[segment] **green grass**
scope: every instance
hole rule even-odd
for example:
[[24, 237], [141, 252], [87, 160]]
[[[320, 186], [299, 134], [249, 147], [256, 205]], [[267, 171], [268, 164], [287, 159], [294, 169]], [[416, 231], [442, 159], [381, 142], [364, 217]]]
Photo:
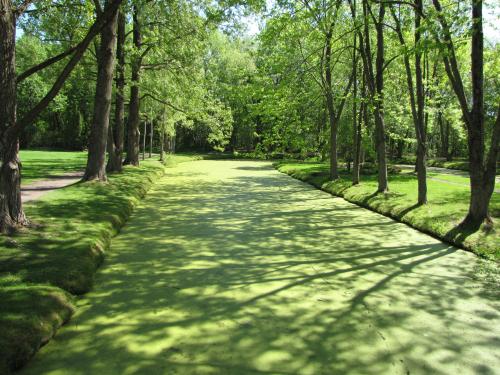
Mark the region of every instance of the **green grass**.
[[[138, 202], [165, 171], [165, 167], [157, 161], [145, 160], [140, 167], [125, 167], [123, 173], [111, 175], [108, 182], [104, 184], [95, 182], [77, 184], [49, 193], [37, 201], [25, 205], [26, 214], [38, 227], [21, 231], [11, 237], [0, 238], [0, 332], [0, 374], [24, 364], [44, 342], [48, 340], [59, 326], [68, 320], [73, 310], [71, 294], [83, 294], [91, 289], [95, 272], [103, 260], [111, 239], [123, 225]], [[165, 164], [172, 165], [192, 158], [188, 156], [169, 156]], [[45, 156], [40, 156], [30, 167], [35, 170], [37, 160], [43, 160]]]
[[[362, 183], [356, 186], [352, 186], [349, 175], [343, 174], [339, 180], [333, 182], [328, 179], [328, 165], [323, 163], [285, 162], [276, 163], [278, 170], [315, 186], [334, 195], [340, 196], [349, 201], [376, 211], [408, 224], [420, 230], [461, 247], [465, 248], [489, 259], [500, 260], [500, 236], [498, 232], [498, 224], [493, 228], [481, 228], [476, 231], [457, 232], [456, 227], [467, 213], [469, 201], [469, 187], [449, 184], [429, 179], [428, 184], [428, 204], [420, 207], [416, 205], [417, 199], [417, 181], [415, 175], [410, 172], [390, 175], [389, 182], [390, 192], [386, 194], [376, 194], [377, 180], [375, 175], [362, 176]], [[495, 221], [500, 220], [500, 194], [494, 193], [490, 205], [490, 211]], [[468, 184], [467, 178], [456, 176], [447, 176], [446, 180]], [[442, 178], [442, 174], [436, 177]]]
[[27, 150], [20, 150], [20, 157], [22, 164], [22, 184], [25, 185], [33, 182], [37, 180], [44, 179], [70, 172], [82, 170], [85, 168], [88, 153], [79, 151], [72, 152], [70, 151], [49, 151]]
[[[431, 167], [436, 167], [457, 170], [465, 171], [469, 171], [469, 163], [467, 159], [463, 158], [456, 158], [451, 161], [447, 161], [442, 158], [429, 158], [427, 161], [427, 165]], [[409, 155], [399, 159], [393, 161], [398, 164], [405, 164], [414, 165], [417, 158], [413, 155]], [[500, 171], [500, 163], [497, 163], [497, 171]]]

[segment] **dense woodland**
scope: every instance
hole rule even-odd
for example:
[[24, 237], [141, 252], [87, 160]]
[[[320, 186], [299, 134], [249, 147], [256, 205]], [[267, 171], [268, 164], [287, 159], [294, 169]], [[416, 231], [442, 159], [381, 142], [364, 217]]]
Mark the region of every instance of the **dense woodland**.
[[[18, 156], [19, 148], [88, 149], [88, 161], [84, 180], [106, 180], [107, 173], [119, 173], [123, 164], [139, 165], [141, 151], [151, 143], [157, 153], [179, 150], [250, 152], [253, 157], [318, 159], [330, 161], [330, 179], [339, 178], [339, 169], [349, 168], [353, 184], [362, 183], [361, 165], [371, 163], [378, 176], [378, 193], [391, 190], [388, 162], [414, 159], [418, 178], [418, 205], [427, 203], [426, 159], [439, 157], [444, 159], [465, 158], [469, 160], [471, 183], [470, 211], [463, 225], [478, 225], [488, 220], [488, 205], [494, 189], [500, 133], [500, 45], [488, 41], [483, 34], [484, 1], [430, 0], [393, 1], [363, 0], [312, 0], [264, 2], [255, 1], [123, 0], [90, 1], [82, 0], [0, 0], [0, 153], [2, 164], [0, 175], [0, 225], [3, 231], [29, 223], [23, 212], [20, 197], [21, 163]], [[259, 18], [263, 28], [258, 35], [248, 35], [239, 21], [249, 14]]]

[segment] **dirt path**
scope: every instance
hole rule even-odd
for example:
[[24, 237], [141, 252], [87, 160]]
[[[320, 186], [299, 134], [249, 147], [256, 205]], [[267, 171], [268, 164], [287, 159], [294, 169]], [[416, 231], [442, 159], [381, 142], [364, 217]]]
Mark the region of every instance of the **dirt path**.
[[36, 357], [21, 374], [52, 374], [50, 375], [119, 374], [302, 374], [306, 375], [357, 374], [495, 374], [500, 367], [500, 298], [498, 285], [491, 275], [493, 265], [406, 226], [327, 194], [275, 171], [269, 163], [249, 161], [197, 161], [183, 164], [170, 170], [143, 202], [119, 236], [114, 239], [107, 259], [97, 278], [95, 290], [79, 301], [77, 315]]
[[24, 203], [39, 199], [42, 196], [51, 191], [62, 188], [75, 183], [79, 181], [83, 177], [83, 172], [70, 172], [63, 175], [56, 176], [43, 180], [38, 181], [21, 187], [21, 194], [22, 202]]

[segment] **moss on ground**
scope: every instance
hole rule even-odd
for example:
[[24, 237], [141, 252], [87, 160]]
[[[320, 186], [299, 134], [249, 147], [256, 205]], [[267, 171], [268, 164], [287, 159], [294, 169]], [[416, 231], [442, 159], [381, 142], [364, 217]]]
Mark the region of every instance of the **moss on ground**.
[[[85, 293], [91, 289], [96, 271], [102, 261], [112, 238], [126, 222], [134, 207], [165, 171], [165, 166], [156, 161], [147, 160], [138, 167], [125, 167], [123, 173], [110, 175], [107, 183], [90, 182], [77, 184], [49, 193], [38, 200], [25, 205], [26, 213], [36, 226], [32, 229], [20, 231], [13, 236], [0, 239], [0, 333], [0, 374], [19, 367], [29, 360], [42, 344], [48, 341], [59, 327], [71, 317], [73, 311], [72, 296]], [[182, 161], [192, 160], [193, 156], [169, 156], [165, 163], [168, 167]], [[51, 158], [45, 155], [42, 159]]]
[[45, 285], [34, 285], [24, 283], [14, 277], [3, 277], [0, 282], [0, 298], [2, 302], [0, 306], [0, 329], [2, 333], [0, 337], [0, 373], [5, 374], [24, 365], [36, 352], [44, 344], [50, 340], [60, 326], [67, 322], [74, 312], [73, 299], [70, 294], [56, 287]]
[[[410, 225], [415, 228], [445, 241], [466, 249], [489, 259], [500, 260], [500, 237], [498, 224], [492, 228], [482, 227], [478, 230], [458, 231], [457, 226], [467, 213], [470, 193], [468, 187], [428, 179], [428, 204], [423, 206], [416, 205], [417, 199], [417, 179], [413, 173], [406, 173], [392, 174], [389, 179], [390, 192], [386, 194], [376, 194], [377, 180], [376, 175], [362, 176], [362, 183], [353, 187], [349, 175], [345, 171], [337, 181], [329, 181], [328, 172], [328, 165], [324, 163], [313, 163], [284, 161], [275, 164], [276, 168], [280, 171], [334, 195], [342, 197], [348, 201], [370, 209]], [[494, 193], [490, 205], [490, 211], [495, 221], [500, 220], [500, 194]]]

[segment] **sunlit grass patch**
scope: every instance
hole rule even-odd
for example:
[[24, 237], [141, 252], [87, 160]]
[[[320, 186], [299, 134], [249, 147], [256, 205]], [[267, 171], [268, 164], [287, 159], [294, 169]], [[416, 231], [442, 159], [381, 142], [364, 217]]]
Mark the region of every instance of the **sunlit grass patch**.
[[28, 150], [20, 150], [20, 157], [22, 164], [22, 184], [25, 185], [41, 179], [47, 179], [56, 176], [62, 175], [69, 172], [79, 171], [85, 168], [87, 157], [87, 153], [82, 151], [50, 151]]

